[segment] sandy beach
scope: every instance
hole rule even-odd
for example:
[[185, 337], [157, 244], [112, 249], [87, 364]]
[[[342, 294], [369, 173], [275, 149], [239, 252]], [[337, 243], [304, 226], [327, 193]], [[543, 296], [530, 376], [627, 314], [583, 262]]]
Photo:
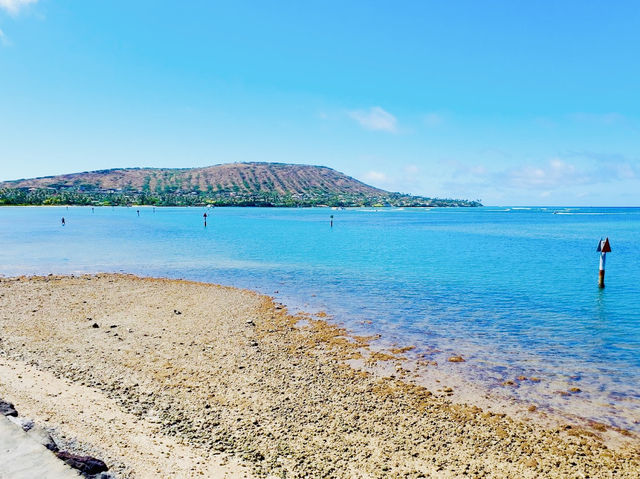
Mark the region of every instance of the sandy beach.
[[614, 448], [604, 432], [574, 424], [544, 425], [531, 418], [522, 418], [454, 402], [446, 390], [432, 391], [396, 377], [353, 368], [352, 364], [390, 361], [388, 357], [368, 350], [369, 338], [355, 337], [320, 317], [292, 315], [270, 298], [248, 291], [202, 283], [107, 274], [70, 277], [25, 277], [0, 279], [0, 398], [13, 402], [20, 412], [48, 428], [68, 448], [101, 457], [120, 478], [183, 477], [517, 477], [637, 477], [640, 473], [640, 442], [632, 437]]

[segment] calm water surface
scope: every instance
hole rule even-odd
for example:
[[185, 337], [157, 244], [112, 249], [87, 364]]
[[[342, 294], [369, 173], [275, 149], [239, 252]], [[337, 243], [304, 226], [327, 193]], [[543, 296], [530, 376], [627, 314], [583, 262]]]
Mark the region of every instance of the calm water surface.
[[[324, 209], [210, 208], [207, 228], [202, 227], [204, 208], [140, 208], [140, 217], [134, 208], [61, 208], [0, 207], [0, 275], [116, 271], [199, 280], [250, 288], [275, 296], [292, 308], [327, 312], [355, 332], [382, 333], [384, 343], [415, 344], [419, 353], [427, 352], [442, 364], [452, 352], [469, 359], [460, 370], [469, 379], [494, 391], [631, 429], [640, 430], [640, 236], [640, 208], [529, 208], [425, 209], [351, 209], [335, 211]], [[606, 289], [597, 289], [598, 254], [595, 250], [601, 236], [609, 236], [614, 251], [607, 256]], [[521, 375], [541, 377], [540, 383], [522, 382], [519, 387], [504, 388], [501, 383]], [[557, 393], [578, 386], [583, 392], [566, 397]], [[329, 227], [329, 215], [334, 214], [334, 228]]]

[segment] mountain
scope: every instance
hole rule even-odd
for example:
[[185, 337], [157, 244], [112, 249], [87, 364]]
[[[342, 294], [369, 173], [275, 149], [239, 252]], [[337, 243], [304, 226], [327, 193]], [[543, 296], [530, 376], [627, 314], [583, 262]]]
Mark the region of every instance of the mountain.
[[20, 180], [0, 182], [0, 204], [65, 204], [110, 205], [145, 204], [164, 206], [213, 205], [222, 206], [315, 206], [319, 205], [340, 206], [479, 206], [478, 202], [462, 200], [436, 199], [389, 192], [368, 185], [328, 167], [305, 165], [255, 162], [226, 164], [197, 168], [131, 168], [103, 170]]

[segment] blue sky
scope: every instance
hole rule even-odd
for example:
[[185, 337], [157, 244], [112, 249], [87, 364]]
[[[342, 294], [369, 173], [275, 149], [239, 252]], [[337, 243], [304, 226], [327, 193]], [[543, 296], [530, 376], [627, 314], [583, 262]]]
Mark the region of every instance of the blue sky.
[[118, 167], [191, 167], [238, 161], [273, 161], [327, 165], [378, 187], [423, 195], [480, 199], [490, 205], [640, 205], [640, 1], [437, 1], [395, 2], [362, 1], [220, 2], [0, 0], [0, 180]]

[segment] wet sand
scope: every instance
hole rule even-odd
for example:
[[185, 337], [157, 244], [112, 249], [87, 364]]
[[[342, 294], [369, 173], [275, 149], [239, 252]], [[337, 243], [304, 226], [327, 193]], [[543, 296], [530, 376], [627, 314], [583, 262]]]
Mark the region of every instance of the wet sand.
[[[576, 424], [555, 426], [454, 402], [446, 389], [433, 390], [400, 379], [405, 374], [378, 374], [374, 364], [395, 364], [394, 359], [368, 349], [370, 338], [356, 337], [318, 317], [290, 315], [270, 298], [245, 290], [191, 282], [105, 274], [76, 277], [7, 278], [0, 280], [0, 397], [13, 402], [21, 413], [52, 429], [58, 439], [82, 452], [102, 458], [121, 477], [462, 477], [637, 477], [640, 473], [640, 442], [634, 437], [612, 449], [604, 431], [584, 428]], [[368, 372], [352, 367], [359, 364], [367, 365]]]

